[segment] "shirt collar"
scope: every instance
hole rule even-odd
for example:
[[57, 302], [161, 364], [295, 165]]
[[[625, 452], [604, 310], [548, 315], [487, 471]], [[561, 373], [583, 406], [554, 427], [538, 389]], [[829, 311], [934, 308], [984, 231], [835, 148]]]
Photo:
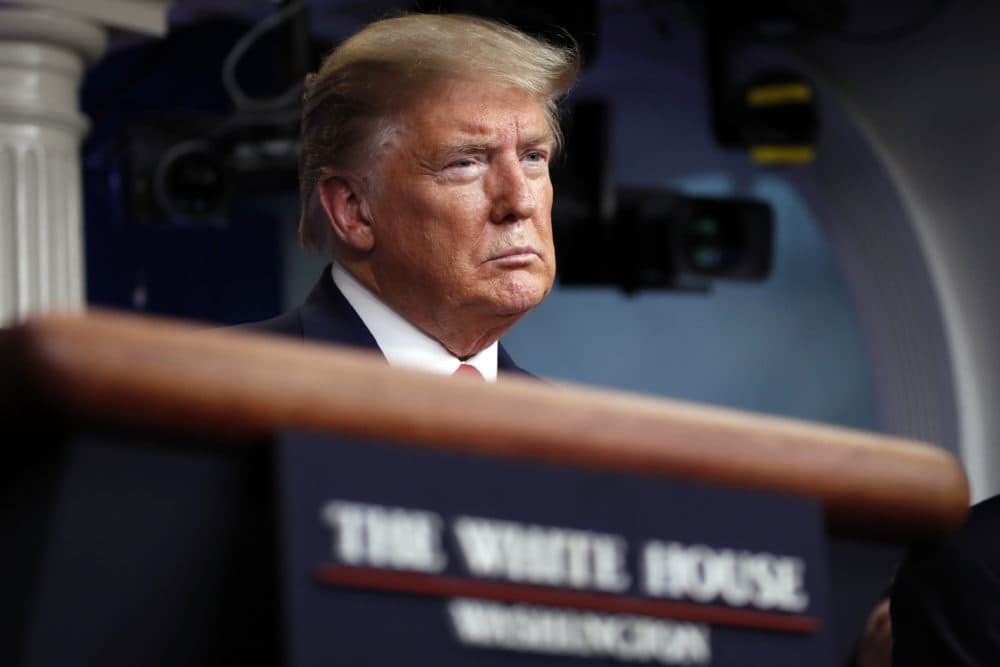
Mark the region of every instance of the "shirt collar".
[[345, 269], [334, 262], [332, 269], [333, 281], [370, 331], [383, 354], [391, 366], [417, 369], [450, 376], [462, 362], [475, 366], [487, 382], [495, 382], [497, 378], [498, 342], [494, 341], [491, 345], [463, 362], [452, 355], [438, 342], [420, 330], [384, 303]]

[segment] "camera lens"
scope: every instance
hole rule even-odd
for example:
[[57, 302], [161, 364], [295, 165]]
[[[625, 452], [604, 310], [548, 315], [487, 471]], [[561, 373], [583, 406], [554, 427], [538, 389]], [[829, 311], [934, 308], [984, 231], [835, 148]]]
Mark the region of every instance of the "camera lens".
[[720, 221], [712, 217], [698, 217], [683, 222], [685, 226], [682, 232], [683, 254], [689, 270], [694, 273], [702, 275], [718, 275], [725, 274], [738, 262], [745, 240], [738, 227], [733, 225], [725, 225]]
[[209, 143], [198, 141], [180, 143], [169, 149], [164, 155], [157, 168], [156, 193], [159, 204], [168, 214], [183, 221], [200, 222], [211, 220], [221, 215], [224, 211], [227, 199], [227, 185], [225, 163]]

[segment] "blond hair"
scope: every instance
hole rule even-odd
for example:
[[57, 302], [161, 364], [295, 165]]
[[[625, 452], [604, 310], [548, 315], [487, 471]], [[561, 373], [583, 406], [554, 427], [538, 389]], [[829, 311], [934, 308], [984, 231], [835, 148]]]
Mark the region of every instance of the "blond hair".
[[540, 101], [558, 149], [562, 140], [558, 119], [557, 104], [575, 82], [581, 63], [576, 46], [562, 47], [542, 41], [500, 22], [472, 16], [453, 14], [410, 14], [374, 22], [338, 46], [306, 80], [301, 128], [300, 189], [302, 212], [298, 236], [303, 247], [332, 255], [333, 241], [327, 221], [316, 211], [315, 188], [324, 166], [360, 172], [366, 177], [398, 127], [395, 117], [404, 112], [408, 102], [433, 82], [450, 79], [490, 80], [527, 91]]

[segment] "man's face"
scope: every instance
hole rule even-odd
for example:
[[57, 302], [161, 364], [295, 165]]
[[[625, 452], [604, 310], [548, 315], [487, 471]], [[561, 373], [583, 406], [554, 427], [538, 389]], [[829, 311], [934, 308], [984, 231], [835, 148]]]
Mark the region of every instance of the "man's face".
[[552, 188], [548, 170], [554, 142], [540, 103], [526, 91], [473, 81], [453, 81], [431, 88], [404, 114], [401, 134], [376, 167], [374, 191], [368, 200], [374, 241], [370, 259], [376, 290], [384, 301], [440, 341], [441, 332], [493, 319], [513, 321], [540, 303], [550, 291], [556, 270], [551, 225]]

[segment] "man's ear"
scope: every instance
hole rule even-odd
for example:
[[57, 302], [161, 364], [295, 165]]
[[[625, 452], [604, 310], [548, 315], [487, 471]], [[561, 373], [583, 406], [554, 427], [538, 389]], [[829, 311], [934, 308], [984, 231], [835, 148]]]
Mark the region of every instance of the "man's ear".
[[363, 197], [362, 184], [352, 175], [325, 169], [316, 184], [320, 203], [334, 234], [340, 242], [357, 251], [368, 252], [374, 248], [374, 235]]

